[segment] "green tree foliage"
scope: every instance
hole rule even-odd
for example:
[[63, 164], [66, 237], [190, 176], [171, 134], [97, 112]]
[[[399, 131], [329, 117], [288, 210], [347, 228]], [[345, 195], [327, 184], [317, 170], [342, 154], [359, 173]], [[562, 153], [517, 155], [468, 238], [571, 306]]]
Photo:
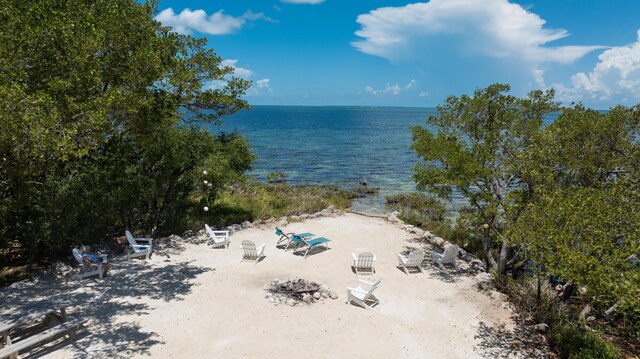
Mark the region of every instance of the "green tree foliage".
[[201, 194], [199, 172], [209, 169], [213, 185], [207, 192], [211, 198], [229, 180], [247, 170], [253, 158], [246, 141], [235, 134], [211, 135], [196, 125], [218, 124], [220, 117], [249, 106], [241, 97], [251, 83], [231, 76], [232, 69], [219, 66], [221, 59], [205, 45], [207, 41], [173, 33], [152, 19], [156, 11], [156, 3], [131, 0], [52, 0], [32, 1], [0, 0], [0, 249], [13, 241], [29, 251], [31, 261], [40, 256], [66, 250], [71, 242], [96, 240], [122, 231], [125, 226], [133, 230], [165, 231], [177, 226], [193, 210], [192, 201]]
[[507, 233], [514, 242], [523, 246], [524, 253], [547, 271], [586, 288], [586, 299], [601, 309], [619, 301], [619, 307], [625, 314], [636, 331], [640, 331], [639, 301], [640, 291], [640, 267], [635, 260], [640, 254], [640, 180], [638, 169], [639, 149], [638, 138], [640, 113], [638, 108], [615, 107], [606, 113], [595, 111], [578, 105], [565, 109], [555, 122], [545, 128], [535, 140], [536, 146], [523, 160], [527, 168], [524, 175], [536, 190], [532, 201], [523, 206], [522, 214]]
[[638, 177], [639, 148], [636, 142], [638, 137], [640, 114], [637, 108], [616, 107], [605, 113], [585, 108], [581, 105], [577, 105], [572, 108], [564, 108], [556, 120], [542, 131], [534, 139], [533, 150], [526, 153], [522, 160], [527, 170], [522, 174], [531, 186], [545, 188], [574, 188], [598, 186], [622, 177]]
[[480, 230], [484, 253], [488, 265], [504, 273], [509, 262], [508, 251], [510, 247], [508, 238], [504, 233], [512, 220], [514, 204], [527, 197], [529, 188], [522, 180], [522, 157], [530, 148], [532, 139], [541, 128], [544, 116], [557, 109], [553, 92], [532, 91], [524, 100], [507, 94], [509, 85], [495, 84], [476, 91], [473, 96], [450, 97], [437, 110], [438, 114], [427, 119], [427, 127], [413, 127], [413, 147], [422, 160], [414, 169], [418, 189], [426, 189], [443, 197], [449, 196], [453, 189], [460, 191], [469, 202], [474, 211], [473, 216]]
[[628, 303], [637, 303], [640, 292], [640, 267], [631, 260], [640, 250], [640, 194], [636, 187], [622, 181], [606, 189], [589, 187], [569, 190], [561, 189], [542, 195], [520, 217], [512, 230], [511, 237], [515, 242], [524, 244], [528, 255], [537, 263], [543, 265], [546, 271], [571, 281], [578, 286], [586, 286], [587, 294], [591, 301], [606, 305], [610, 305], [619, 300]]

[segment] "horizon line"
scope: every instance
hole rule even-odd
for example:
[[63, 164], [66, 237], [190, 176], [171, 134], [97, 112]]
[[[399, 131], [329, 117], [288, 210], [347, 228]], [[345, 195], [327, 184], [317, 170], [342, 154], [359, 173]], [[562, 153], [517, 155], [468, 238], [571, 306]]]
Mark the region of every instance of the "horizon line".
[[249, 104], [249, 106], [254, 107], [262, 106], [265, 107], [269, 106], [272, 107], [342, 107], [365, 108], [407, 108], [434, 109], [438, 106], [404, 106], [396, 105], [398, 106], [380, 105], [297, 105], [275, 104], [254, 104], [256, 105]]

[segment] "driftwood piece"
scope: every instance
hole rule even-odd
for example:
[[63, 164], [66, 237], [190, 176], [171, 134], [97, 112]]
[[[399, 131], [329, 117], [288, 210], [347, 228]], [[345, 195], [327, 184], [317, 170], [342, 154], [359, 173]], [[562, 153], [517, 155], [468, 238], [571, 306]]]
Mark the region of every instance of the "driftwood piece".
[[618, 307], [621, 303], [622, 302], [618, 301], [617, 302], [604, 312], [605, 316], [610, 316]]
[[591, 312], [592, 309], [590, 305], [588, 304], [587, 304], [580, 313], [579, 316], [580, 319], [583, 320], [585, 319], [587, 315]]

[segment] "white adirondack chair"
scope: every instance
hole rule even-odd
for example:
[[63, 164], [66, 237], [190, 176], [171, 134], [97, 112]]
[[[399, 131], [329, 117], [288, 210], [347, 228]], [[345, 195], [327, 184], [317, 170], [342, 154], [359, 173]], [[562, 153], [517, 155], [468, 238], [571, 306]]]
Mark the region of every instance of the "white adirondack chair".
[[368, 252], [362, 252], [360, 253], [352, 253], [353, 263], [354, 268], [357, 276], [362, 272], [368, 272], [374, 275], [375, 271], [375, 266], [376, 257], [374, 253]]
[[255, 243], [249, 240], [242, 240], [241, 244], [243, 251], [243, 256], [241, 261], [248, 260], [254, 260], [254, 265], [258, 263], [260, 259], [264, 257], [264, 251], [266, 244], [262, 244], [260, 247], [256, 247]]
[[[127, 259], [135, 257], [145, 256], [146, 260], [150, 258], [152, 250], [152, 244], [153, 238], [133, 237], [130, 231], [126, 230], [125, 234], [129, 243], [131, 247], [131, 253], [127, 255]], [[137, 242], [143, 242], [148, 244], [140, 244]]]
[[380, 302], [378, 299], [373, 293], [379, 286], [381, 282], [381, 278], [374, 282], [358, 279], [358, 287], [354, 288], [347, 287], [347, 304], [354, 303], [367, 309], [371, 309]]
[[[95, 275], [98, 275], [101, 280], [104, 274], [102, 264], [92, 264], [90, 267], [85, 264], [83, 260], [83, 256], [81, 252], [78, 248], [73, 248], [72, 251], [73, 256], [79, 264], [81, 269], [81, 273], [73, 276], [74, 279], [80, 279]], [[106, 255], [100, 255], [98, 257], [106, 258]]]
[[408, 256], [405, 256], [401, 254], [397, 254], [399, 258], [399, 267], [401, 267], [408, 276], [409, 273], [409, 268], [417, 268], [422, 274], [423, 272], [422, 267], [422, 263], [424, 259], [425, 255], [425, 250], [415, 250], [410, 252]]
[[432, 257], [434, 261], [438, 264], [442, 271], [446, 270], [444, 264], [452, 264], [458, 271], [459, 267], [456, 261], [457, 255], [459, 251], [459, 247], [456, 245], [450, 245], [446, 247], [443, 253], [438, 253], [436, 250], [432, 251]]
[[218, 248], [222, 247], [227, 249], [230, 243], [229, 238], [229, 231], [222, 231], [214, 230], [207, 224], [205, 224], [205, 228], [211, 239], [211, 242], [208, 244], [213, 248]]

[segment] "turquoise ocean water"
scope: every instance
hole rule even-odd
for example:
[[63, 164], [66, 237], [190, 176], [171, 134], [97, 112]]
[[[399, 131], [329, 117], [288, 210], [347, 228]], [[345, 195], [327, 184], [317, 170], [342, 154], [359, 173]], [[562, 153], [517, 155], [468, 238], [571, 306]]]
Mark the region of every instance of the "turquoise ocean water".
[[288, 183], [297, 184], [310, 183], [335, 185], [346, 188], [357, 186], [360, 179], [364, 177], [370, 186], [380, 187], [378, 195], [357, 200], [353, 205], [353, 210], [375, 213], [385, 213], [384, 196], [401, 192], [415, 191], [415, 184], [412, 177], [412, 169], [418, 160], [411, 148], [411, 126], [424, 125], [428, 116], [435, 113], [435, 108], [344, 107], [255, 106], [253, 110], [243, 111], [223, 119], [222, 131], [237, 130], [248, 138], [257, 157], [250, 175], [264, 181], [270, 172], [285, 172]]

